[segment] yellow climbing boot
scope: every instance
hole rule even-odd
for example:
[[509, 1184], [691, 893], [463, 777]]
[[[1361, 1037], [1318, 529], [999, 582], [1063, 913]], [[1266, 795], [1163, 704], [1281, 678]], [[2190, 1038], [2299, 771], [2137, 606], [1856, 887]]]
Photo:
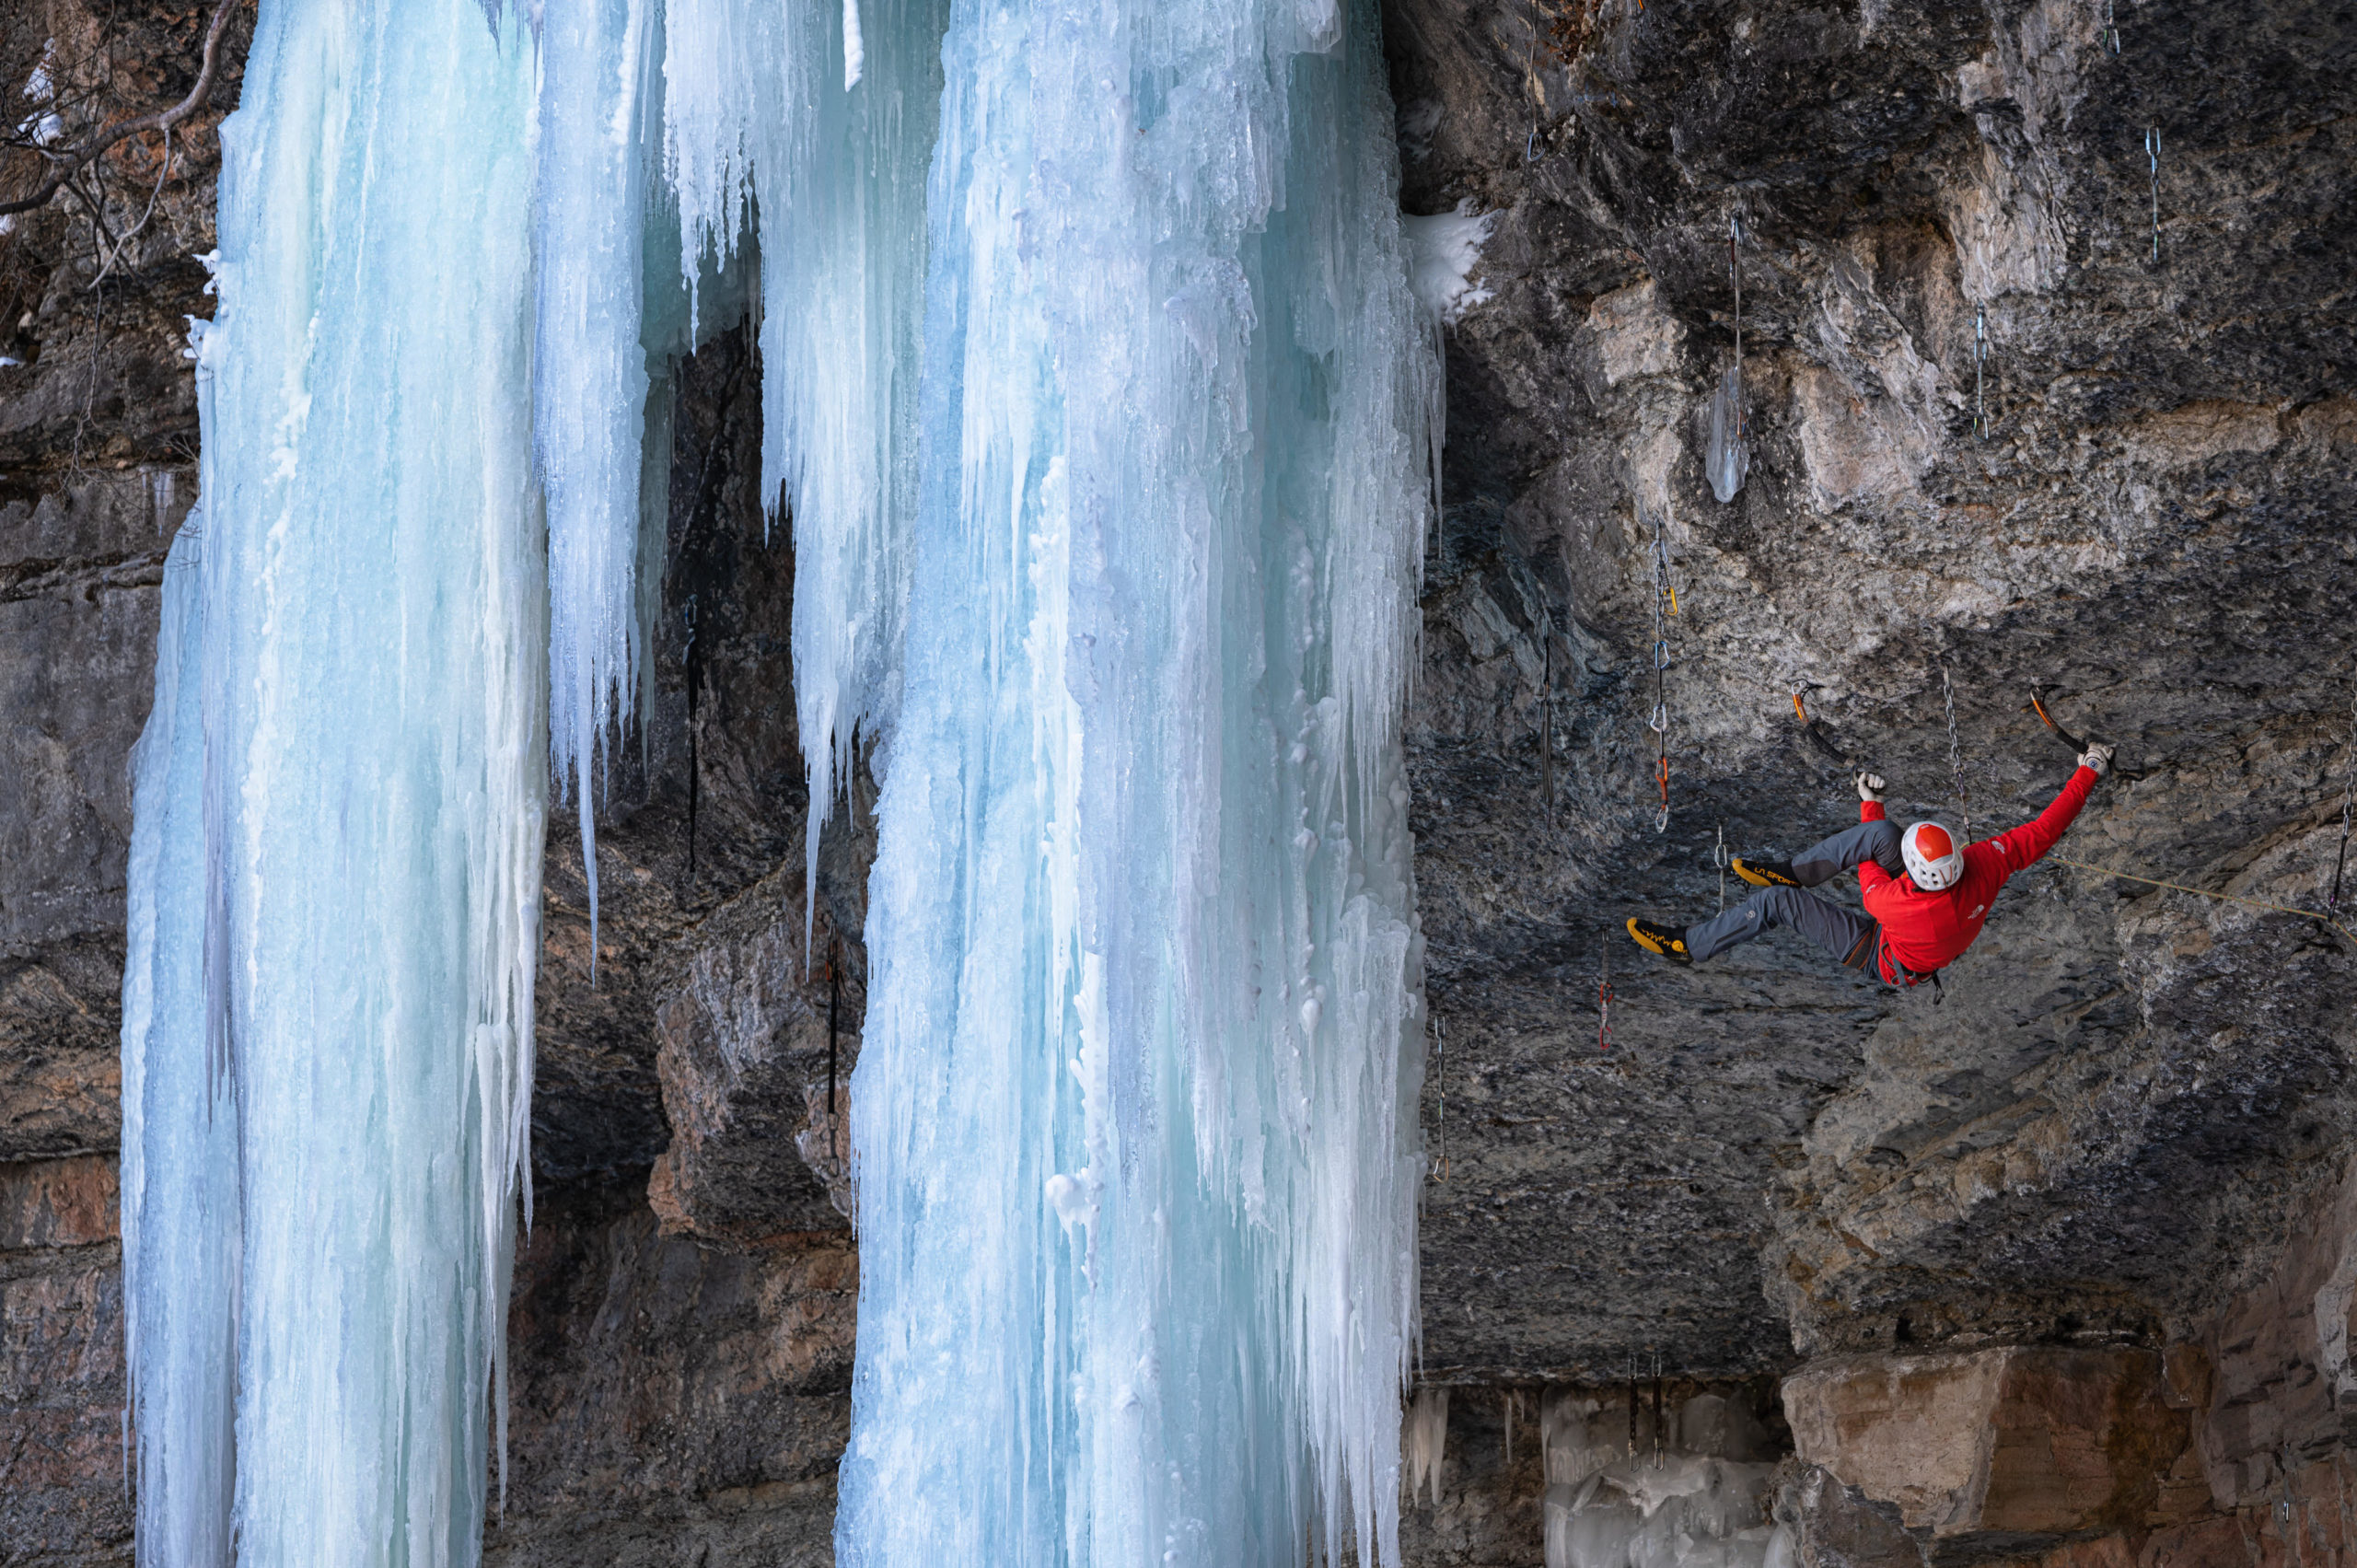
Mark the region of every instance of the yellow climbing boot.
[[1731, 866], [1745, 882], [1757, 887], [1783, 887], [1799, 888], [1804, 886], [1794, 877], [1790, 862], [1747, 860], [1740, 856], [1732, 858]]
[[1686, 946], [1684, 928], [1672, 928], [1637, 918], [1630, 918], [1626, 927], [1636, 943], [1649, 951], [1683, 964], [1692, 960]]

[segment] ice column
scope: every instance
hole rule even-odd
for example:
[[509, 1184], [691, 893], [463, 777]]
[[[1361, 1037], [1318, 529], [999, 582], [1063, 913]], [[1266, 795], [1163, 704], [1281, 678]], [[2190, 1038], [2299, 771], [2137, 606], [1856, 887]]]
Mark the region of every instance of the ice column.
[[[931, 186], [920, 459], [897, 719], [883, 741], [879, 847], [869, 907], [870, 1002], [853, 1102], [862, 1248], [861, 1332], [836, 1539], [844, 1564], [1297, 1564], [1311, 1549], [1396, 1563], [1400, 1378], [1413, 1336], [1421, 967], [1397, 726], [1412, 647], [1438, 385], [1432, 321], [1410, 294], [1376, 6], [1129, 0], [1095, 8], [959, 3], [940, 50], [946, 75]], [[856, 662], [857, 615], [839, 619], [835, 661], [797, 662], [823, 681]], [[796, 521], [798, 551], [853, 549]], [[865, 14], [870, 87], [884, 28]]]
[[[262, 6], [238, 113], [223, 128], [217, 320], [198, 339], [204, 512], [201, 565], [175, 555], [167, 691], [140, 749], [140, 839], [130, 899], [139, 952], [126, 993], [126, 1082], [139, 1086], [129, 1277], [141, 1458], [167, 1492], [143, 1503], [142, 1561], [179, 1565], [225, 1560], [219, 1494], [233, 1464], [236, 1557], [248, 1565], [471, 1564], [477, 1557], [529, 1095], [531, 992], [545, 807], [546, 581], [529, 431], [533, 60], [521, 10], [449, 0], [377, 6], [322, 1]], [[226, 1260], [235, 1260], [236, 1378], [206, 1350], [224, 1334]], [[236, 1107], [228, 1118], [210, 1071], [227, 1074]], [[235, 1188], [220, 1166], [234, 1127]]]

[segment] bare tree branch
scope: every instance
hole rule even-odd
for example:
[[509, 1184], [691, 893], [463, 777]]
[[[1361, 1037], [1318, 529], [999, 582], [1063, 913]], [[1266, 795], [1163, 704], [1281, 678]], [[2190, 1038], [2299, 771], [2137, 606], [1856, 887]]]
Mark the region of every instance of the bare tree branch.
[[204, 38], [200, 75], [187, 96], [178, 105], [103, 129], [75, 148], [62, 150], [38, 149], [52, 164], [51, 176], [31, 194], [13, 202], [0, 203], [0, 217], [44, 206], [80, 172], [115, 145], [131, 136], [159, 131], [166, 133], [168, 168], [169, 129], [206, 105], [215, 83], [220, 41], [230, 14], [243, 0], [216, 0]]

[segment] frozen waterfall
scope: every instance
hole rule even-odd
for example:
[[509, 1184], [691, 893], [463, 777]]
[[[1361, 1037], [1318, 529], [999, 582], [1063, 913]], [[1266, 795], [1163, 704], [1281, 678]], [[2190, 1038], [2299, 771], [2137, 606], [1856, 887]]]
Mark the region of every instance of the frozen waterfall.
[[144, 1563], [472, 1563], [479, 1556], [530, 1086], [531, 988], [551, 761], [588, 832], [598, 783], [647, 681], [674, 366], [705, 331], [757, 308], [767, 494], [795, 550], [795, 697], [817, 802], [866, 756], [882, 786], [868, 922], [869, 1004], [853, 1109], [862, 1261], [859, 1347], [836, 1542], [846, 1564], [1285, 1564], [1315, 1551], [1397, 1563], [1399, 1386], [1415, 1342], [1421, 970], [1399, 734], [1440, 423], [1434, 319], [1412, 293], [1374, 0], [1113, 0], [1088, 10], [954, 0], [550, 0], [542, 6], [263, 0], [241, 107], [225, 129], [216, 322], [198, 329], [204, 520], [175, 547], [156, 707], [139, 750], [125, 1018], [125, 1217]]

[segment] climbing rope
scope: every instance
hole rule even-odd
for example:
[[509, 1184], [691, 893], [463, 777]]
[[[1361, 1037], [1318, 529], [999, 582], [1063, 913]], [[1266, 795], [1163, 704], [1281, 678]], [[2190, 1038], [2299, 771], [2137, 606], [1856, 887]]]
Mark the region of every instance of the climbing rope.
[[[1656, 686], [1655, 705], [1649, 723], [1657, 738], [1656, 780], [1661, 798], [1655, 819], [1656, 832], [1666, 832], [1669, 819], [1669, 766], [1667, 742], [1668, 714], [1666, 698], [1666, 673], [1671, 660], [1664, 610], [1674, 617], [1677, 610], [1674, 589], [1670, 587], [1667, 547], [1660, 512], [1655, 514], [1653, 606], [1654, 660]], [[1641, 519], [1644, 510], [1642, 501], [1639, 505]]]
[[2357, 945], [2357, 932], [2320, 912], [2140, 876], [2058, 855], [2049, 855], [2050, 859], [2061, 865], [2148, 886], [2237, 904], [2256, 909], [2294, 914], [2316, 920], [2339, 932], [2353, 945]]
[[1953, 784], [1959, 803], [1962, 830], [1966, 842], [1970, 841], [1969, 802], [1961, 758], [1960, 744], [1954, 705], [1952, 683], [1947, 667], [1943, 663], [1941, 668], [1946, 725], [1948, 732]]

